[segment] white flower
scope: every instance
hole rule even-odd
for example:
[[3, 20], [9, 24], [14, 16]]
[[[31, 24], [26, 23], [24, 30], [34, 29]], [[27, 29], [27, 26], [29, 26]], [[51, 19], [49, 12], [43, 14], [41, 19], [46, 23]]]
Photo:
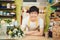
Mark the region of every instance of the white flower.
[[16, 28], [12, 31], [15, 33], [17, 32], [15, 31], [18, 31]]
[[10, 36], [12, 33], [12, 31], [7, 32], [9, 33]]
[[14, 36], [17, 37], [17, 35]]
[[20, 34], [22, 33], [18, 33], [18, 37]]

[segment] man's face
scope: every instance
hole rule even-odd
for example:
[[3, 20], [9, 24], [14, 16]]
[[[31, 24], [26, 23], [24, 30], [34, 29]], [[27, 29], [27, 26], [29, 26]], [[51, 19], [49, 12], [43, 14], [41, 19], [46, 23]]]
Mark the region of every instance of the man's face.
[[35, 11], [30, 13], [30, 18], [34, 20], [38, 17], [38, 13]]

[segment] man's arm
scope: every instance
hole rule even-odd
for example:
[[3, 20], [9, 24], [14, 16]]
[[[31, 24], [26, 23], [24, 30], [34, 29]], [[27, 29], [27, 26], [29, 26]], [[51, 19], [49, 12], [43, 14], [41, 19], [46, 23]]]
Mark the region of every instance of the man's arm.
[[42, 19], [39, 21], [40, 27], [39, 26], [40, 31], [40, 35], [43, 35], [44, 27], [44, 20]]
[[37, 32], [31, 35], [38, 35], [42, 36], [43, 35], [44, 27], [44, 22], [42, 18], [40, 21], [39, 19], [39, 30], [41, 31], [35, 31]]
[[37, 31], [32, 34], [32, 35], [41, 36], [43, 35], [43, 29], [40, 29], [40, 31]]
[[[25, 34], [30, 35], [36, 32], [37, 31], [28, 31], [28, 29], [26, 25], [27, 23], [27, 19], [23, 19], [21, 27], [21, 29], [24, 33]], [[26, 31], [26, 29], [27, 29], [27, 30]]]

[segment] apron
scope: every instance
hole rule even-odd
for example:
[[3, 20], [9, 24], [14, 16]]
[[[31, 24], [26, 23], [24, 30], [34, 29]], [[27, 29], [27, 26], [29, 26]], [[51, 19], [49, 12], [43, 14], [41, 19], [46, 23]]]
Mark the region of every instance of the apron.
[[[39, 32], [38, 20], [37, 18], [35, 22], [36, 23], [36, 27], [37, 28], [33, 29], [33, 31], [38, 30]], [[30, 20], [28, 20], [28, 24], [27, 27], [29, 31], [31, 31], [30, 26]]]

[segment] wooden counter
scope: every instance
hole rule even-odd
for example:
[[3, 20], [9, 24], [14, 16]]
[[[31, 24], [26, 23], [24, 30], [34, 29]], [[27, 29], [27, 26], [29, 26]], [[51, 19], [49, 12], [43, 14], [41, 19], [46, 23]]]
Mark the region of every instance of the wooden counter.
[[51, 38], [47, 38], [38, 36], [27, 36], [22, 39], [23, 40], [53, 40]]
[[17, 39], [12, 38], [10, 39], [7, 37], [2, 37], [4, 38], [0, 37], [0, 38], [6, 40], [4, 39], [9, 40], [52, 40], [52, 38], [47, 38], [40, 36], [42, 37], [38, 36], [25, 36], [25, 37]]

